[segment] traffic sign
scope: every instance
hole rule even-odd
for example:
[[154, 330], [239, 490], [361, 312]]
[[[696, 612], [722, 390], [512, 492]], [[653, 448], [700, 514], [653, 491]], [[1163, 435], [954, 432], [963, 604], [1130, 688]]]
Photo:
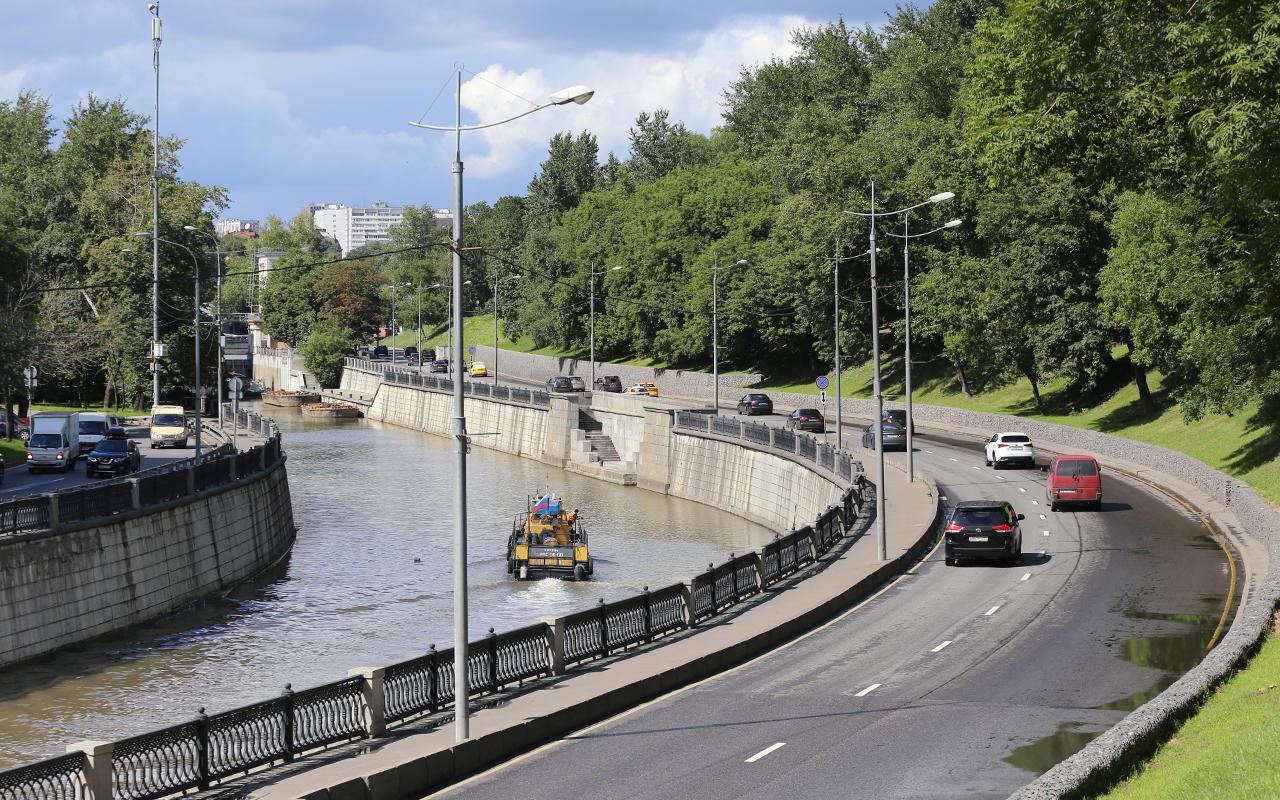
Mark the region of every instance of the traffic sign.
[[816, 379], [815, 384], [819, 390], [824, 390], [828, 388], [829, 384], [829, 379], [825, 376], [820, 376]]
[[826, 390], [822, 390], [820, 393], [820, 401], [823, 406], [827, 405], [826, 404], [827, 398]]
[[472, 356], [476, 355], [477, 349], [475, 346], [470, 346], [468, 349], [468, 353]]

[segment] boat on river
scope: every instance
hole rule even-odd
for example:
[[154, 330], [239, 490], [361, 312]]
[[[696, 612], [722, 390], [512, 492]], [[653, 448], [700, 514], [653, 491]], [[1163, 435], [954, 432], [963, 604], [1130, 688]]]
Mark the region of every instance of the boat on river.
[[516, 517], [507, 544], [507, 571], [520, 581], [536, 577], [556, 577], [584, 581], [593, 574], [593, 561], [589, 551], [587, 531], [576, 510], [566, 511], [559, 496], [549, 492], [528, 500], [526, 513]]
[[258, 399], [268, 389], [262, 379], [254, 378], [247, 381], [242, 388], [241, 392], [243, 399]]
[[262, 401], [264, 405], [283, 407], [298, 408], [305, 404], [318, 403], [321, 399], [319, 393], [289, 390], [271, 390], [262, 392]]
[[354, 419], [360, 417], [360, 411], [356, 406], [348, 403], [320, 402], [301, 405], [302, 412], [305, 416], [318, 418], [339, 419]]

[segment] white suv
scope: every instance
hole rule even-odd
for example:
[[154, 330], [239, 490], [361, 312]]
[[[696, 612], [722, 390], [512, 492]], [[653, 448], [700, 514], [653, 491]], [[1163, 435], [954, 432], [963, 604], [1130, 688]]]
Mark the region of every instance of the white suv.
[[1034, 466], [1034, 453], [1031, 441], [1027, 434], [1019, 432], [1005, 432], [995, 434], [985, 444], [985, 456], [986, 464], [996, 469], [1000, 468], [1011, 463], [1020, 463], [1030, 466]]

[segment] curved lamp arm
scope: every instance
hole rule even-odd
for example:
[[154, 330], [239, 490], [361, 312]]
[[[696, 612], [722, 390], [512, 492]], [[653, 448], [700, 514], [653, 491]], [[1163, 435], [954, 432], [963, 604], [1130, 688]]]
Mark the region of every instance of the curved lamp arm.
[[898, 234], [887, 232], [884, 234], [886, 235], [901, 239], [911, 239], [926, 236], [946, 229], [950, 229], [958, 227], [963, 223], [958, 219], [954, 219], [932, 230], [920, 233], [907, 235]]
[[864, 212], [845, 211], [842, 213], [863, 217], [869, 217], [892, 216], [908, 212], [926, 205], [934, 204], [951, 199], [955, 196], [953, 192], [947, 192], [936, 194], [917, 204], [894, 211], [868, 213]]

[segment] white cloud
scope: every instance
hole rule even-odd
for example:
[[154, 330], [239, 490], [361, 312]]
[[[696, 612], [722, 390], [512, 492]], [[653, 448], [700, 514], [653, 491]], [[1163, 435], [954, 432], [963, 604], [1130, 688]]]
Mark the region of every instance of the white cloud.
[[0, 72], [0, 100], [14, 98], [24, 86], [24, 80], [27, 74], [25, 70], [19, 69], [15, 69], [7, 72]]

